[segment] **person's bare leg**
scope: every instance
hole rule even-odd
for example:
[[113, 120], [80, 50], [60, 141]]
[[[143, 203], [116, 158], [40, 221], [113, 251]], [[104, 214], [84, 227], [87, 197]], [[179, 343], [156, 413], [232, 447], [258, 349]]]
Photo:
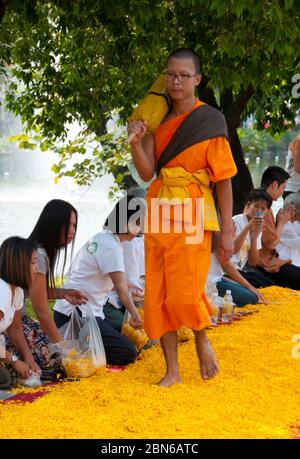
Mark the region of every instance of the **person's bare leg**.
[[204, 330], [196, 331], [194, 330], [196, 349], [200, 365], [201, 375], [203, 379], [211, 379], [215, 377], [219, 370], [217, 360], [211, 345], [208, 339]]
[[182, 383], [182, 381], [179, 373], [178, 362], [177, 339], [177, 332], [170, 332], [162, 336], [160, 340], [166, 364], [167, 371], [164, 377], [158, 384], [158, 386], [163, 387], [169, 387], [174, 384], [178, 384]]

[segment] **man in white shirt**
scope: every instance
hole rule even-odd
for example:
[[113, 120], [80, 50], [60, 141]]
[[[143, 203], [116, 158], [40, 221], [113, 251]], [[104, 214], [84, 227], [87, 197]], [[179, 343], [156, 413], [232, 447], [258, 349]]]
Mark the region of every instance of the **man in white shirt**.
[[259, 260], [259, 251], [262, 247], [261, 242], [261, 235], [263, 218], [265, 213], [272, 205], [272, 199], [264, 189], [254, 189], [249, 195], [243, 214], [235, 215], [233, 218], [235, 233], [235, 252], [231, 259], [231, 262], [238, 272], [255, 288], [266, 287], [275, 283], [256, 268]]

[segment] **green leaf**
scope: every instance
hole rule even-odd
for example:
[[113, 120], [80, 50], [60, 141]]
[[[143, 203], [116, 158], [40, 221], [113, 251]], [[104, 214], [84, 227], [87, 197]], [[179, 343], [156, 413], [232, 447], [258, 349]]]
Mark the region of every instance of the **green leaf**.
[[58, 165], [54, 164], [53, 166], [52, 164], [51, 171], [52, 171], [56, 174], [58, 174], [60, 171], [60, 167]]
[[33, 150], [37, 148], [37, 145], [29, 142], [27, 141], [23, 141], [19, 143], [19, 148], [24, 149], [29, 149]]

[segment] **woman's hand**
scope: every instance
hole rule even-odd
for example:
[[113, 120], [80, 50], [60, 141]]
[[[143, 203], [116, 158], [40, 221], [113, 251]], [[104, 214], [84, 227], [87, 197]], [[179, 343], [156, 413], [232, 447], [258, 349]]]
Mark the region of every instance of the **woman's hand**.
[[33, 372], [39, 375], [40, 377], [42, 373], [42, 372], [41, 368], [38, 366], [36, 362], [32, 359], [33, 360], [26, 360], [25, 362], [29, 367], [31, 371], [32, 372]]
[[248, 288], [251, 292], [252, 292], [257, 296], [258, 300], [259, 303], [263, 303], [265, 304], [267, 303], [267, 299], [264, 296], [259, 290], [252, 286]]
[[130, 289], [130, 292], [133, 298], [136, 297], [140, 298], [138, 299], [143, 299], [144, 297], [144, 289], [143, 289], [139, 287], [135, 287]]
[[134, 313], [132, 313], [129, 322], [130, 326], [131, 326], [135, 329], [141, 329], [143, 325], [143, 323], [137, 311]]
[[31, 374], [31, 370], [28, 364], [18, 359], [19, 360], [17, 360], [11, 364], [13, 368], [18, 374], [21, 378], [25, 380], [25, 379], [29, 378]]
[[75, 306], [83, 304], [85, 304], [89, 301], [87, 295], [82, 292], [75, 289], [59, 289], [62, 290], [62, 294], [61, 298], [64, 299], [70, 303]]
[[132, 146], [140, 144], [141, 141], [145, 135], [147, 131], [147, 122], [136, 120], [137, 121], [132, 121], [128, 126], [128, 136], [129, 142]]

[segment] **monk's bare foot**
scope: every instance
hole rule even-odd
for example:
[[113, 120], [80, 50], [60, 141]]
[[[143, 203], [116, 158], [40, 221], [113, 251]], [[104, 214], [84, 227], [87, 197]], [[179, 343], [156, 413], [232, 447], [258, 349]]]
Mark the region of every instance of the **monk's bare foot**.
[[170, 387], [175, 384], [182, 384], [182, 380], [179, 375], [170, 375], [167, 373], [163, 379], [157, 383], [157, 386], [160, 387]]
[[216, 357], [209, 340], [205, 338], [198, 343], [197, 348], [198, 356], [200, 364], [201, 375], [204, 380], [211, 379], [215, 377], [219, 371], [219, 369]]

